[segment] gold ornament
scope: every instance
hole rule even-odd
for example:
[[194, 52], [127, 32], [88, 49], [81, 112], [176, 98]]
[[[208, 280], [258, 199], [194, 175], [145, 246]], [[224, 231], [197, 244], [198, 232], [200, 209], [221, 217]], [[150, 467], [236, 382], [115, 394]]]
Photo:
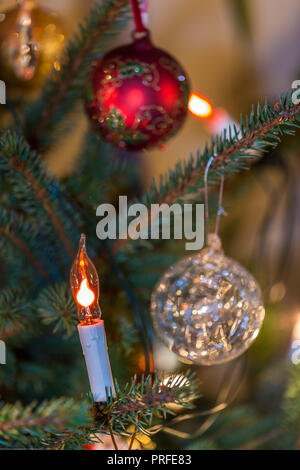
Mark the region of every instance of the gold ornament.
[[35, 72], [38, 47], [37, 43], [34, 42], [32, 21], [31, 12], [33, 4], [27, 0], [20, 1], [20, 8], [16, 24], [16, 31], [8, 41], [8, 50], [12, 60], [12, 64], [17, 77], [23, 80], [30, 80], [33, 76]]
[[55, 13], [35, 7], [32, 2], [25, 0], [17, 7], [5, 12], [5, 16], [1, 24], [0, 33], [0, 60], [1, 80], [5, 81], [8, 91], [14, 93], [19, 91], [29, 90], [34, 92], [39, 90], [45, 78], [53, 65], [55, 69], [59, 70], [60, 66], [59, 61], [59, 55], [66, 41], [66, 32], [63, 23]]

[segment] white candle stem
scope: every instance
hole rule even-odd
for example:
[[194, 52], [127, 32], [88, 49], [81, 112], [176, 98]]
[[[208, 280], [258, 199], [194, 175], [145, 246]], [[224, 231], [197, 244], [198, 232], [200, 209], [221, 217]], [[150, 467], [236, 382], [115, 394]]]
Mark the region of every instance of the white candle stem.
[[78, 330], [85, 360], [91, 389], [95, 402], [105, 402], [108, 395], [115, 394], [107, 346], [106, 337], [103, 319], [97, 323], [90, 325], [78, 325]]

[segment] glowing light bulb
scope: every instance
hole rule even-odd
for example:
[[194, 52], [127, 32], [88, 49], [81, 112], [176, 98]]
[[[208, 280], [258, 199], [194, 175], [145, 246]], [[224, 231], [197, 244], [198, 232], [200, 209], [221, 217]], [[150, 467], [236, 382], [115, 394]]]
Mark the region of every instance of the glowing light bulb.
[[70, 283], [73, 296], [77, 306], [78, 317], [81, 324], [91, 324], [99, 322], [101, 315], [101, 311], [98, 303], [99, 295], [99, 280], [96, 268], [88, 256], [86, 250], [86, 237], [82, 233], [78, 251], [70, 272]]
[[89, 289], [87, 279], [85, 279], [80, 283], [80, 288], [78, 292], [76, 297], [79, 304], [84, 307], [89, 307], [93, 302], [95, 298], [95, 295], [91, 289]]
[[208, 100], [208, 99], [201, 95], [197, 93], [191, 93], [188, 104], [188, 108], [191, 113], [199, 117], [203, 118], [207, 118], [211, 116], [213, 112], [213, 108], [211, 103]]

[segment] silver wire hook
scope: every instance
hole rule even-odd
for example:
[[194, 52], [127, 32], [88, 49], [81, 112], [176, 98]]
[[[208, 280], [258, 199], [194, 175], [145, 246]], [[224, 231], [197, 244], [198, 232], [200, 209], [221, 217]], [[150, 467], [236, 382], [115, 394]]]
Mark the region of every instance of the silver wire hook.
[[206, 241], [208, 240], [209, 230], [209, 215], [208, 196], [208, 173], [211, 165], [215, 157], [211, 156], [208, 161], [205, 168], [204, 177], [204, 188], [205, 208], [205, 227], [206, 237]]
[[[209, 214], [208, 191], [208, 173], [212, 163], [216, 155], [211, 156], [206, 165], [204, 175], [204, 187], [205, 209], [205, 222], [206, 240], [208, 240], [209, 230]], [[224, 209], [222, 206], [224, 187], [224, 174], [221, 175], [220, 184], [218, 204], [218, 209], [216, 219], [215, 230], [215, 234], [218, 235], [220, 220], [221, 215], [224, 214]]]
[[216, 218], [215, 229], [215, 234], [218, 235], [220, 223], [221, 214], [222, 215], [225, 213], [224, 208], [222, 205], [223, 200], [224, 184], [224, 174], [222, 174], [220, 180], [220, 185], [218, 203], [218, 209]]

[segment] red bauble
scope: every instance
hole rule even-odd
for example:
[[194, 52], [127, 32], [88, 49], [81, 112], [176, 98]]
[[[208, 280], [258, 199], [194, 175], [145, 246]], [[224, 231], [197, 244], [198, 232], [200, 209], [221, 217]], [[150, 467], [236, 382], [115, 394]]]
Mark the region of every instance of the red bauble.
[[164, 51], [153, 46], [147, 33], [141, 38], [135, 38], [133, 43], [113, 50], [104, 56], [96, 65], [92, 73], [90, 87], [87, 99], [87, 108], [88, 114], [103, 138], [107, 141], [124, 149], [135, 151], [161, 144], [177, 132], [186, 118], [189, 93], [189, 81], [185, 72], [181, 66], [174, 58]]

